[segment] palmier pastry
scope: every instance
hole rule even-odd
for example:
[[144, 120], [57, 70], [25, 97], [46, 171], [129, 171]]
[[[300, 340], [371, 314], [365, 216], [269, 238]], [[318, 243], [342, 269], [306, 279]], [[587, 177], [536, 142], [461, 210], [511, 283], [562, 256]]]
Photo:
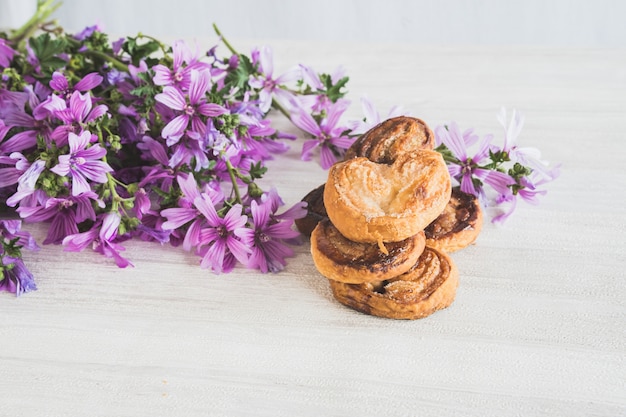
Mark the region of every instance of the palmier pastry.
[[329, 279], [347, 283], [360, 283], [385, 280], [399, 275], [409, 270], [417, 261], [425, 247], [425, 236], [423, 231], [413, 236], [398, 242], [394, 242], [386, 244], [387, 254], [382, 253], [376, 243], [359, 243], [346, 239], [328, 219], [324, 219], [318, 223], [311, 235], [311, 252], [316, 267], [320, 273]]
[[328, 218], [324, 204], [323, 197], [325, 184], [323, 184], [309, 192], [302, 200], [302, 201], [307, 203], [307, 212], [306, 216], [295, 220], [296, 226], [301, 233], [306, 236], [310, 236], [313, 230], [321, 220]]
[[358, 138], [346, 152], [345, 159], [351, 159], [357, 157], [365, 157], [374, 162], [390, 164], [394, 162], [401, 154], [420, 149], [434, 149], [435, 139], [435, 135], [428, 125], [422, 120], [417, 118], [405, 116], [400, 116], [386, 120], [375, 126]]
[[457, 269], [451, 258], [444, 253], [432, 248], [426, 247], [416, 264], [407, 272], [393, 279], [374, 283], [350, 284], [330, 280], [330, 287], [335, 298], [344, 305], [363, 313], [386, 318], [397, 319], [419, 319], [430, 315], [436, 311], [447, 307], [454, 301], [459, 278]]
[[466, 247], [474, 242], [478, 236], [483, 224], [483, 213], [479, 202], [476, 196], [462, 192], [459, 187], [453, 187], [450, 200], [442, 213], [429, 225], [425, 229], [427, 245], [449, 253], [459, 250]]
[[403, 240], [417, 234], [441, 214], [450, 198], [451, 192], [451, 180], [443, 158], [437, 151], [420, 150], [400, 155], [391, 165], [374, 163], [363, 156], [337, 163], [330, 168], [327, 182], [324, 191], [324, 203], [329, 218], [342, 235], [351, 240], [358, 242], [377, 242], [382, 251], [385, 251], [383, 243]]

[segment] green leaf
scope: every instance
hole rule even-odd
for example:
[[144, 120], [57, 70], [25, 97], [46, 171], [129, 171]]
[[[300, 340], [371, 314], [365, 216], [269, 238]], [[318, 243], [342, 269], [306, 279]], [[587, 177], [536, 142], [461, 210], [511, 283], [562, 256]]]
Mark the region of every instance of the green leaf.
[[122, 50], [129, 54], [132, 60], [133, 65], [138, 66], [141, 60], [148, 57], [159, 49], [160, 45], [157, 41], [153, 40], [149, 40], [143, 44], [138, 42], [139, 37], [128, 37], [122, 46]]
[[67, 41], [63, 38], [52, 38], [48, 32], [43, 34], [29, 39], [29, 44], [33, 52], [37, 58], [41, 67], [44, 72], [52, 73], [56, 70], [65, 66], [67, 62], [58, 56], [65, 51], [68, 45]]
[[267, 167], [263, 166], [262, 165], [261, 161], [260, 161], [255, 164], [252, 164], [249, 171], [250, 177], [253, 179], [259, 179], [263, 177], [263, 176], [267, 171]]
[[237, 67], [233, 70], [229, 72], [225, 78], [225, 84], [230, 87], [234, 87], [239, 89], [245, 91], [249, 89], [248, 81], [251, 75], [255, 74], [256, 70], [250, 59], [245, 55], [239, 55], [239, 63]]

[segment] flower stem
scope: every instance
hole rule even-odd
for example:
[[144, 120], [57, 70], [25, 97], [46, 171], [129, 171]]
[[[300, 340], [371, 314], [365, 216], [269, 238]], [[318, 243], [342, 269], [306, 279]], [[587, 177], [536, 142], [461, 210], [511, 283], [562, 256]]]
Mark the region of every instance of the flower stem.
[[238, 203], [242, 203], [241, 194], [240, 196], [239, 188], [237, 184], [237, 177], [236, 170], [230, 161], [231, 160], [225, 159], [225, 163], [228, 170], [229, 176], [231, 180], [231, 182], [233, 186], [233, 190], [235, 194], [236, 202]]
[[121, 71], [128, 72], [128, 66], [122, 62], [115, 58], [111, 56], [100, 51], [94, 50], [89, 50], [84, 52], [84, 54], [93, 57], [102, 59], [112, 64], [114, 68]]
[[221, 39], [224, 44], [229, 50], [232, 54], [239, 56], [240, 55], [228, 41], [223, 35], [215, 23], [213, 23], [213, 28], [215, 32]]
[[35, 14], [23, 25], [19, 28], [13, 31], [10, 39], [17, 49], [21, 48], [21, 44], [31, 37], [43, 23], [62, 3], [56, 0], [37, 0], [37, 8]]
[[287, 119], [291, 119], [291, 114], [279, 103], [273, 98], [272, 101], [272, 107], [281, 112]]

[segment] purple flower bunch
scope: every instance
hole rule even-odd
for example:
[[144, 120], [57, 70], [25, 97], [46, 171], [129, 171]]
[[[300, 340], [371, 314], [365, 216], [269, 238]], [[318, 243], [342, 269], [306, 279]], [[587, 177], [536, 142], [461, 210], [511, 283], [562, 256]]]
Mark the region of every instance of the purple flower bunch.
[[478, 196], [486, 207], [497, 207], [500, 212], [491, 219], [496, 223], [502, 223], [513, 213], [519, 198], [529, 203], [537, 205], [539, 196], [547, 192], [542, 187], [559, 176], [560, 165], [550, 166], [549, 161], [542, 160], [540, 150], [532, 147], [521, 147], [516, 143], [523, 126], [524, 118], [520, 112], [514, 110], [510, 121], [508, 121], [506, 109], [502, 108], [497, 118], [504, 130], [503, 145], [499, 146], [493, 143], [494, 135], [485, 135], [482, 139], [471, 129], [462, 131], [455, 122], [442, 126], [438, 126], [435, 130], [438, 151], [442, 153], [447, 163], [450, 175], [458, 184], [463, 192]]
[[[225, 59], [218, 58], [215, 47], [205, 53], [180, 41], [169, 47], [151, 38], [129, 37], [112, 42], [96, 25], [74, 35], [57, 30], [30, 36], [22, 47], [10, 38], [0, 38], [0, 193], [5, 210], [15, 211], [24, 221], [49, 223], [45, 244], [62, 244], [69, 252], [90, 248], [114, 260], [122, 268], [133, 264], [123, 256], [123, 241], [134, 238], [177, 245], [200, 256], [200, 265], [217, 273], [231, 271], [238, 263], [267, 273], [282, 270], [300, 234], [292, 227], [295, 219], [306, 214], [302, 203], [284, 211], [284, 203], [275, 189], [262, 190], [257, 181], [266, 173], [265, 161], [288, 149], [283, 139], [295, 140], [295, 136], [276, 131], [267, 116], [271, 106], [294, 114], [294, 121], [307, 117], [307, 127], [317, 135], [313, 140], [336, 158], [349, 146], [351, 140], [334, 126], [346, 108], [339, 90], [347, 80], [336, 86], [308, 68], [298, 67], [283, 76], [274, 77], [271, 49], [256, 49], [248, 56], [234, 52]], [[302, 157], [309, 158], [315, 145], [307, 145]], [[305, 105], [317, 101], [315, 116]], [[307, 85], [303, 74], [306, 70], [315, 86]], [[290, 89], [282, 84], [294, 81]], [[330, 95], [324, 88], [334, 88]]]

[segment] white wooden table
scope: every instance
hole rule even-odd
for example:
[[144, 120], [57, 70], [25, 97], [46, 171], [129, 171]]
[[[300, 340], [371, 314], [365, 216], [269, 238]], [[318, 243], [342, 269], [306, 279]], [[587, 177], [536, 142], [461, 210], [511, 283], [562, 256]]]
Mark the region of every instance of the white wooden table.
[[[502, 134], [495, 117], [502, 105], [522, 111], [527, 116], [520, 143], [541, 148], [546, 159], [562, 162], [562, 172], [538, 207], [523, 203], [503, 228], [487, 224], [475, 245], [452, 255], [462, 275], [455, 303], [448, 309], [419, 321], [393, 321], [362, 315], [335, 302], [324, 278], [315, 271], [307, 244], [298, 247], [285, 272], [263, 275], [243, 269], [219, 277], [199, 268], [197, 257], [174, 248], [136, 241], [125, 245], [135, 268], [120, 270], [111, 261], [89, 251], [75, 254], [53, 245], [25, 255], [40, 289], [19, 298], [0, 293], [0, 416], [290, 416], [625, 416], [626, 404], [626, 50], [561, 50], [522, 48], [442, 48], [401, 45], [302, 43], [271, 41], [278, 71], [301, 62], [326, 73], [343, 64], [352, 80], [348, 85], [353, 103], [347, 118], [362, 117], [358, 99], [366, 93], [384, 115], [393, 104], [401, 105], [433, 126], [454, 120], [481, 133]], [[326, 179], [318, 164], [299, 162], [300, 141], [272, 164], [265, 183], [275, 185], [289, 206]], [[243, 51], [254, 43], [230, 40]], [[44, 228], [29, 227], [42, 241]], [[277, 127], [290, 126], [277, 116]]]

